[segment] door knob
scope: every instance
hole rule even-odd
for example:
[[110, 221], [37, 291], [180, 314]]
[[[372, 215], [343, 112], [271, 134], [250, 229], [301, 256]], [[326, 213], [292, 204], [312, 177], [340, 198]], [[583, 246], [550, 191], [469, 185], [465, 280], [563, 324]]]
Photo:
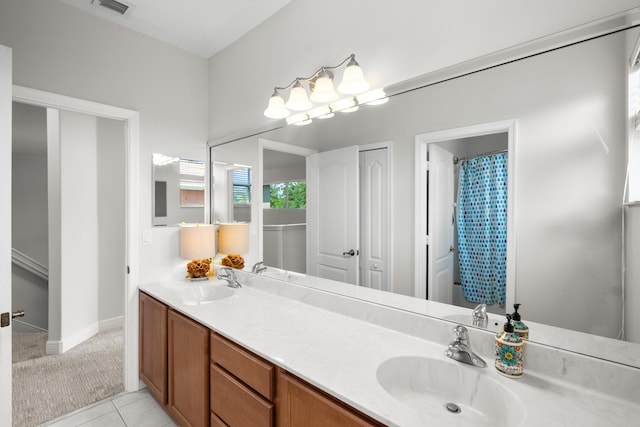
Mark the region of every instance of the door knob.
[[13, 318], [11, 319], [18, 317], [24, 317], [25, 315], [25, 311], [23, 310], [20, 310], [13, 312], [11, 317]]
[[343, 252], [342, 255], [345, 256], [354, 256], [356, 254], [354, 249], [351, 249], [351, 250], [347, 252]]

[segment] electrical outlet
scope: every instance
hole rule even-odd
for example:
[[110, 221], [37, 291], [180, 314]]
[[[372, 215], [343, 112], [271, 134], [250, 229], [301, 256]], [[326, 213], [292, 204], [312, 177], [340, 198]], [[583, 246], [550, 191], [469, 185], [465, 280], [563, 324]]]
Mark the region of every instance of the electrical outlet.
[[0, 327], [6, 327], [10, 325], [10, 317], [11, 319], [10, 313], [6, 312], [7, 313], [2, 313], [0, 316]]

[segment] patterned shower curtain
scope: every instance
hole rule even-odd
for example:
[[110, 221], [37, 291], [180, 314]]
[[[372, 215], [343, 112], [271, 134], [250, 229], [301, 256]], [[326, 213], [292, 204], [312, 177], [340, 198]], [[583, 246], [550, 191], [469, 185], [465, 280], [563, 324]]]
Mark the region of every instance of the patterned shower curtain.
[[459, 184], [457, 217], [459, 262], [463, 296], [470, 302], [493, 304], [505, 304], [506, 294], [506, 247], [507, 225], [507, 152], [479, 157], [462, 162]]

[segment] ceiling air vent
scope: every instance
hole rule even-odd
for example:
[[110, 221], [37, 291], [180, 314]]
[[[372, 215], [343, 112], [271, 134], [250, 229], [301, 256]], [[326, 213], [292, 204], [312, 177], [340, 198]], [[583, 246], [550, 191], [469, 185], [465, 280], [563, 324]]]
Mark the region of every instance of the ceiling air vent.
[[101, 6], [123, 15], [125, 14], [130, 7], [130, 6], [121, 2], [114, 0], [97, 0], [98, 4]]

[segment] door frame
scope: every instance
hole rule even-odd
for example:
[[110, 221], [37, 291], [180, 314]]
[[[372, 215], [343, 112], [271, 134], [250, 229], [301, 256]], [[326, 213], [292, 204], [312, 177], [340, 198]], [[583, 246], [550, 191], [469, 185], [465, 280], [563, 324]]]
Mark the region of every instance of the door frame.
[[415, 211], [414, 258], [414, 296], [425, 299], [427, 283], [426, 272], [427, 242], [427, 225], [425, 220], [427, 213], [427, 175], [428, 167], [427, 156], [428, 144], [438, 142], [507, 132], [509, 159], [508, 165], [507, 238], [506, 295], [506, 306], [512, 306], [516, 299], [515, 277], [516, 255], [516, 193], [515, 189], [517, 184], [515, 163], [517, 159], [515, 145], [517, 130], [517, 119], [498, 121], [419, 134], [415, 136]]
[[124, 298], [124, 367], [123, 371], [125, 392], [137, 391], [140, 387], [138, 376], [138, 295], [137, 288], [139, 273], [139, 244], [137, 236], [139, 236], [139, 188], [140, 114], [136, 111], [25, 87], [13, 84], [13, 101], [28, 104], [86, 114], [110, 119], [121, 120], [125, 122], [126, 143], [125, 155], [126, 159], [126, 181], [125, 258], [129, 273], [126, 275]]

